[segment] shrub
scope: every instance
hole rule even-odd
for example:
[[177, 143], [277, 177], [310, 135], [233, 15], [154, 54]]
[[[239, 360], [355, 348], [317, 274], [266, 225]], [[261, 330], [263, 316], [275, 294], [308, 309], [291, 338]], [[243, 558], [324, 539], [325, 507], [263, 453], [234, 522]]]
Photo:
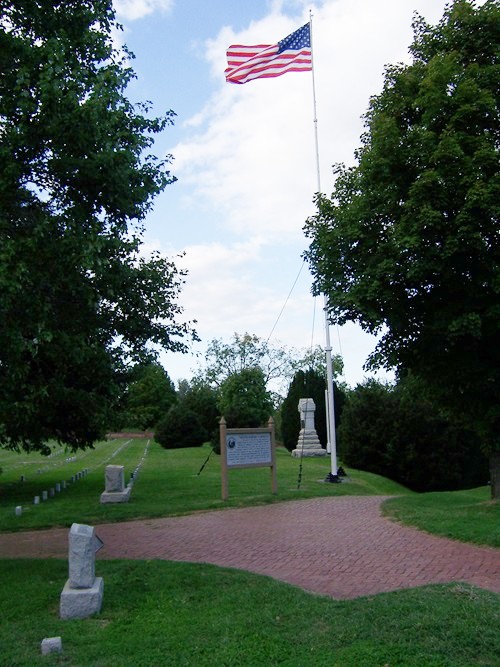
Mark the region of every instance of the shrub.
[[339, 451], [342, 461], [347, 465], [386, 476], [417, 491], [455, 490], [482, 485], [488, 481], [488, 466], [474, 433], [451, 419], [427, 396], [424, 388], [412, 378], [406, 378], [393, 387], [371, 380], [357, 387], [350, 393], [339, 430]]
[[160, 421], [156, 427], [155, 436], [155, 440], [163, 447], [167, 449], [201, 446], [207, 438], [206, 430], [202, 427], [196, 414], [192, 411], [183, 407], [182, 404], [174, 404]]

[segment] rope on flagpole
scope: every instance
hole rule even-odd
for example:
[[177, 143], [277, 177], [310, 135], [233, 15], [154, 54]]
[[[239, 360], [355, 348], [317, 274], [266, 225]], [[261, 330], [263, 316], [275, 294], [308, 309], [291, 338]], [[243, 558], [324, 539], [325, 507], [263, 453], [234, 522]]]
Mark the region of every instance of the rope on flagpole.
[[287, 297], [275, 322], [273, 326], [269, 335], [266, 340], [266, 346], [269, 341], [283, 313], [300, 276], [306, 261], [305, 259], [304, 259]]

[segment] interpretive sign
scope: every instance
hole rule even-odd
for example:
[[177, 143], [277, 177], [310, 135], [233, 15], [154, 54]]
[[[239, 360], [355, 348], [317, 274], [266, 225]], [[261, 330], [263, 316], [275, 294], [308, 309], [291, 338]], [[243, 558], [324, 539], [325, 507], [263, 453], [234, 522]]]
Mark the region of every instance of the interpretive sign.
[[271, 432], [265, 432], [226, 434], [226, 461], [228, 467], [242, 467], [259, 465], [263, 465], [267, 466], [272, 465], [272, 443]]
[[272, 478], [272, 492], [277, 494], [277, 488], [275, 458], [274, 423], [271, 417], [266, 427], [251, 429], [227, 429], [225, 420], [222, 416], [220, 423], [220, 438], [222, 481], [222, 497], [225, 501], [228, 497], [228, 469], [262, 467], [270, 467]]

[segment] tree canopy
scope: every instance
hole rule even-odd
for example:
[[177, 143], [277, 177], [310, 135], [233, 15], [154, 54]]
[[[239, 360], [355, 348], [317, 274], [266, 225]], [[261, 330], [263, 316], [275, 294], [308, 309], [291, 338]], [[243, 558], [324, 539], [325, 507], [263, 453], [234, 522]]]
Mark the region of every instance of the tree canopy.
[[218, 403], [220, 414], [224, 417], [229, 428], [255, 428], [266, 424], [273, 411], [273, 406], [270, 394], [267, 390], [264, 374], [260, 368], [245, 368], [238, 373], [233, 373], [223, 383], [220, 389]]
[[[326, 363], [324, 350], [319, 346], [306, 350], [299, 350], [269, 343], [255, 335], [246, 332], [242, 334], [234, 333], [230, 341], [226, 342], [221, 339], [214, 339], [209, 343], [205, 356], [205, 367], [199, 371], [197, 380], [219, 388], [227, 378], [248, 368], [260, 368], [262, 372], [266, 386], [272, 391], [275, 402], [279, 402], [285, 394], [295, 372], [302, 369], [313, 368], [326, 376]], [[332, 362], [332, 368], [334, 376], [342, 372], [343, 366], [342, 358], [338, 355], [333, 355]]]
[[177, 394], [174, 386], [168, 374], [160, 364], [156, 363], [140, 364], [132, 370], [132, 380], [129, 385], [126, 393], [124, 410], [127, 427], [137, 428], [142, 430], [153, 429], [177, 400]]
[[148, 104], [131, 104], [124, 92], [134, 75], [126, 49], [116, 50], [110, 33], [116, 26], [111, 0], [69, 0], [63, 3], [46, 0], [8, 0], [2, 4], [0, 24], [0, 447], [48, 450], [46, 441], [51, 437], [74, 448], [86, 447], [104, 435], [127, 364], [151, 357], [154, 344], [176, 352], [186, 350], [185, 337], [197, 337], [190, 325], [176, 322], [181, 309], [176, 301], [185, 276], [173, 263], [157, 254], [145, 259], [140, 253], [143, 220], [157, 194], [175, 179], [168, 170], [169, 157], [161, 161], [149, 153], [154, 136], [173, 122], [172, 110], [160, 118], [150, 117]]
[[328, 311], [331, 322], [357, 321], [366, 331], [382, 335], [367, 364], [372, 367], [396, 368], [402, 375], [409, 372], [425, 380], [445, 404], [474, 423], [488, 447], [498, 443], [500, 379], [500, 250], [499, 215], [500, 187], [498, 166], [499, 128], [498, 117], [500, 10], [497, 0], [488, 0], [480, 6], [470, 0], [455, 0], [436, 26], [429, 26], [422, 17], [415, 17], [412, 63], [387, 66], [382, 93], [372, 98], [366, 117], [366, 130], [353, 167], [339, 165], [335, 167], [336, 181], [331, 198], [317, 194], [318, 213], [307, 221], [305, 231], [312, 242], [306, 254], [314, 277], [314, 291], [328, 295]]

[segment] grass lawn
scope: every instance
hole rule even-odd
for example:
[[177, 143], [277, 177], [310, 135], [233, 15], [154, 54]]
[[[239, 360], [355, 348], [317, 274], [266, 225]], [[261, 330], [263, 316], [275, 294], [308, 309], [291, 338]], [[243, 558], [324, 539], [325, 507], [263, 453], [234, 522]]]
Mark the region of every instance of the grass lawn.
[[[202, 510], [277, 502], [284, 500], [331, 495], [393, 495], [410, 493], [403, 487], [382, 477], [361, 471], [348, 471], [351, 480], [338, 484], [328, 484], [323, 481], [330, 470], [330, 457], [304, 459], [300, 487], [298, 483], [300, 460], [292, 457], [285, 449], [277, 449], [278, 496], [271, 495], [270, 468], [229, 471], [229, 500], [224, 502], [221, 498], [220, 456], [211, 453], [210, 446], [167, 451], [152, 441], [141, 467], [138, 478], [134, 485], [130, 502], [122, 504], [99, 504], [100, 495], [104, 490], [104, 469], [107, 464], [124, 465], [126, 481], [144, 456], [147, 440], [110, 440], [99, 444], [94, 449], [76, 454], [76, 461], [70, 460], [62, 449], [55, 449], [55, 455], [47, 459], [35, 454], [16, 454], [0, 450], [0, 466], [4, 471], [0, 476], [0, 530], [11, 531], [54, 526], [69, 526], [74, 522], [93, 524], [138, 518], [177, 515]], [[88, 475], [47, 501], [35, 506], [32, 498], [85, 468], [89, 469]], [[15, 506], [23, 506], [22, 517], [15, 516]], [[199, 471], [210, 455], [209, 460], [201, 472]]]
[[490, 490], [487, 486], [482, 488], [463, 491], [415, 494], [408, 496], [401, 496], [385, 501], [382, 507], [384, 514], [390, 518], [444, 537], [485, 545], [500, 547], [500, 503], [491, 500]]
[[[97, 574], [105, 580], [103, 609], [99, 615], [83, 620], [62, 621], [58, 615], [59, 597], [67, 575], [66, 561], [0, 560], [2, 622], [0, 626], [0, 665], [7, 667], [25, 667], [62, 665], [102, 667], [117, 666], [214, 667], [452, 667], [497, 666], [500, 649], [498, 630], [498, 596], [460, 584], [427, 587], [347, 601], [337, 601], [307, 593], [286, 584], [253, 574], [206, 565], [152, 561], [98, 561]], [[63, 654], [42, 657], [39, 649], [43, 637], [62, 637]]]
[[[423, 587], [342, 602], [315, 595], [269, 578], [208, 565], [155, 561], [97, 561], [95, 573], [105, 579], [102, 613], [83, 620], [62, 621], [59, 617], [59, 598], [68, 574], [66, 560], [0, 560], [0, 604], [3, 612], [0, 627], [0, 667], [45, 666], [142, 667], [275, 667], [499, 667], [500, 644], [498, 628], [498, 595], [462, 584]], [[176, 515], [197, 511], [331, 495], [373, 495], [396, 496], [384, 502], [384, 512], [396, 520], [457, 539], [487, 544], [498, 543], [498, 524], [493, 524], [499, 505], [490, 502], [488, 488], [452, 493], [416, 494], [385, 478], [355, 470], [348, 470], [348, 480], [338, 485], [323, 482], [331, 466], [328, 458], [304, 459], [299, 481], [300, 462], [281, 449], [277, 453], [278, 495], [272, 496], [269, 468], [229, 471], [229, 501], [221, 501], [220, 459], [208, 447], [166, 451], [153, 442], [146, 451], [147, 440], [115, 440], [101, 443], [95, 449], [71, 455], [56, 447], [51, 458], [0, 451], [0, 529], [5, 531], [125, 520], [134, 518]], [[98, 500], [104, 488], [104, 467], [110, 463], [124, 465], [127, 479], [140, 463], [140, 471], [128, 504], [101, 505]], [[33, 497], [86, 468], [89, 474], [39, 505], [33, 505]], [[63, 654], [41, 657], [40, 645], [43, 638], [62, 636]], [[14, 508], [22, 505], [23, 515], [16, 518]]]

